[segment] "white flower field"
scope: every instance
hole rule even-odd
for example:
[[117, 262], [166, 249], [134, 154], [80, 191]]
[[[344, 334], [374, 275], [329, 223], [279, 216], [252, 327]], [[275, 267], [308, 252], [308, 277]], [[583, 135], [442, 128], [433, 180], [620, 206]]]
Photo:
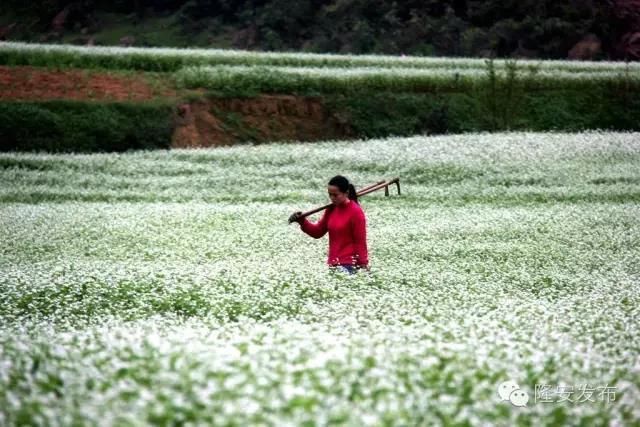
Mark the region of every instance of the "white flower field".
[[[307, 53], [298, 51], [290, 52], [264, 52], [233, 49], [193, 48], [90, 46], [81, 46], [65, 44], [45, 44], [2, 41], [0, 45], [0, 58], [11, 64], [17, 60], [35, 65], [52, 64], [121, 69], [143, 69], [158, 71], [176, 71], [185, 66], [219, 66], [224, 65], [290, 67], [318, 67], [339, 68], [362, 67], [373, 68], [464, 69], [485, 68], [485, 59], [479, 58], [428, 57], [420, 56], [372, 55], [330, 54]], [[632, 73], [640, 72], [640, 65], [636, 62], [604, 61], [542, 60], [529, 59], [517, 61], [524, 67], [533, 67], [549, 71], [563, 71], [573, 73], [623, 72], [628, 69]], [[496, 68], [504, 67], [504, 61], [496, 61]]]
[[[0, 425], [276, 425], [523, 425], [640, 425], [640, 133], [591, 132], [576, 134], [509, 133], [238, 146], [205, 150], [181, 150], [82, 155], [1, 153], [0, 162]], [[290, 213], [327, 204], [326, 183], [335, 174], [344, 174], [359, 187], [400, 176], [402, 195], [380, 191], [360, 199], [366, 215], [371, 271], [349, 276], [327, 271], [327, 239], [314, 240], [286, 221]], [[514, 381], [529, 397], [524, 407], [502, 400], [497, 390], [504, 381]]]

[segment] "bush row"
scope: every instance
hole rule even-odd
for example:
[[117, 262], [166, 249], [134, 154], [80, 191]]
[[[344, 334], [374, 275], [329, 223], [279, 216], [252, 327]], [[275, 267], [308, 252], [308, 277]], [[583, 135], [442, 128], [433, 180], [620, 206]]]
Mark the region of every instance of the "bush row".
[[169, 148], [173, 129], [172, 118], [172, 107], [167, 105], [156, 105], [125, 103], [104, 103], [65, 101], [54, 101], [50, 102], [0, 102], [0, 151], [94, 152], [107, 151], [123, 151], [135, 149]]
[[596, 88], [587, 91], [573, 90], [544, 90], [526, 93], [516, 90], [511, 93], [503, 89], [486, 89], [465, 93], [410, 93], [398, 94], [390, 92], [371, 93], [366, 96], [351, 96], [343, 94], [325, 95], [326, 104], [349, 123], [355, 134], [361, 137], [372, 138], [396, 135], [462, 133], [467, 132], [516, 130], [547, 131], [567, 131], [572, 132], [593, 129], [640, 131], [640, 97], [637, 92], [614, 91], [604, 88]]

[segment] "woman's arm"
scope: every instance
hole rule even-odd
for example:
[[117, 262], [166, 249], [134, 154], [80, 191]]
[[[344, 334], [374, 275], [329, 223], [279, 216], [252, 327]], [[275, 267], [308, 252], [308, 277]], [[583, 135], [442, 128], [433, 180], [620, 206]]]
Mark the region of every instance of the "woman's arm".
[[314, 238], [318, 239], [325, 235], [328, 229], [327, 225], [329, 212], [329, 209], [326, 209], [323, 214], [322, 218], [316, 223], [312, 223], [305, 218], [300, 223], [302, 231]]
[[353, 218], [353, 237], [356, 260], [356, 264], [361, 265], [368, 265], [368, 252], [366, 236], [366, 219], [364, 213], [361, 209], [358, 209]]

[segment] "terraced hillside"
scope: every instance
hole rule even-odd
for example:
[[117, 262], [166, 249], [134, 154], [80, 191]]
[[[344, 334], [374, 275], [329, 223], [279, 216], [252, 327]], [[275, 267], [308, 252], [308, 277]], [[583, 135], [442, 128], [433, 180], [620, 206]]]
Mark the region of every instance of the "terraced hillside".
[[3, 150], [90, 151], [119, 151], [144, 148], [197, 147], [294, 140], [312, 141], [353, 137], [383, 137], [393, 135], [433, 134], [509, 130], [558, 130], [577, 131], [589, 129], [638, 130], [640, 69], [636, 63], [548, 61], [487, 61], [475, 59], [273, 53], [202, 49], [108, 48], [0, 43], [0, 134]]

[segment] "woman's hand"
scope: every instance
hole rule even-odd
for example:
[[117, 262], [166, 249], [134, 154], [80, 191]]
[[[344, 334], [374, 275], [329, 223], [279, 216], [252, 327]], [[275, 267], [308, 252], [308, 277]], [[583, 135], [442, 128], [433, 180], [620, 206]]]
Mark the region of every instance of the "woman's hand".
[[302, 213], [301, 211], [297, 211], [290, 216], [288, 221], [289, 223], [296, 222], [300, 223], [303, 220]]

